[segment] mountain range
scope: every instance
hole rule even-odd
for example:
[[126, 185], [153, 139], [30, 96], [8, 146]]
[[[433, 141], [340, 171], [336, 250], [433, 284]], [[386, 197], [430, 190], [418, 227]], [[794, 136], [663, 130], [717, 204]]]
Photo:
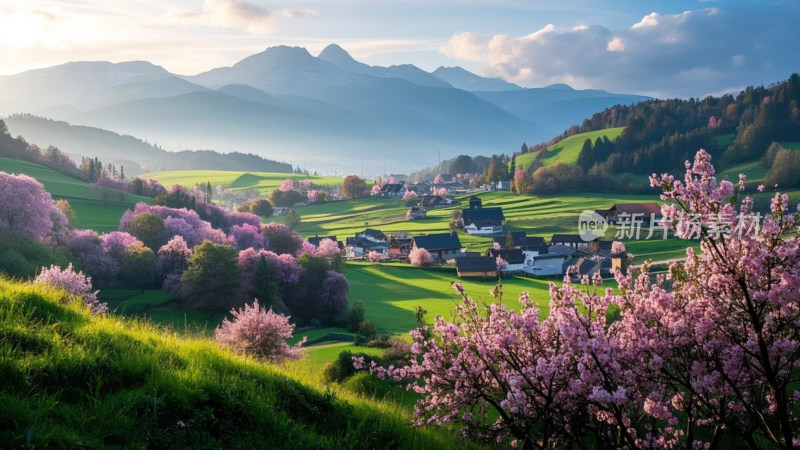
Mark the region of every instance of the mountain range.
[[[646, 97], [591, 90], [575, 90], [563, 84], [529, 90], [502, 80], [481, 77], [460, 68], [440, 68], [430, 73], [411, 65], [372, 66], [359, 62], [338, 45], [332, 44], [315, 57], [302, 47], [274, 46], [228, 67], [220, 67], [192, 76], [180, 76], [145, 61], [119, 63], [101, 62], [77, 62], [0, 77], [0, 115], [26, 113], [135, 136], [171, 150], [206, 149], [252, 153], [322, 172], [406, 170], [460, 154], [489, 154], [516, 150], [524, 142], [541, 142], [598, 111], [614, 105], [637, 103]], [[57, 142], [41, 141], [49, 134], [28, 123], [24, 137], [40, 145], [61, 145]], [[77, 138], [69, 140], [67, 154], [81, 154], [81, 148], [99, 148]], [[133, 162], [141, 159], [138, 154], [124, 155]], [[18, 134], [11, 119], [8, 126], [12, 134]]]

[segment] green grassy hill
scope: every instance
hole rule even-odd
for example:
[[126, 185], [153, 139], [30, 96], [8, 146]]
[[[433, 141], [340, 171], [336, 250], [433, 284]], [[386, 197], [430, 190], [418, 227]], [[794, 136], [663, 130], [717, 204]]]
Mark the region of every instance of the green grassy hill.
[[78, 217], [77, 227], [94, 229], [99, 232], [104, 232], [116, 230], [121, 216], [128, 208], [138, 202], [151, 203], [151, 198], [124, 193], [125, 204], [108, 204], [101, 199], [100, 192], [92, 188], [86, 183], [51, 169], [30, 162], [6, 158], [0, 158], [0, 171], [15, 174], [25, 174], [39, 181], [54, 199], [67, 199]]
[[0, 394], [0, 446], [7, 448], [35, 447], [84, 448], [126, 447], [131, 448], [462, 448], [469, 445], [443, 429], [410, 429], [410, 410], [395, 403], [372, 400], [338, 385], [322, 386], [314, 373], [297, 374], [294, 365], [275, 366], [231, 354], [207, 339], [179, 335], [144, 322], [113, 316], [93, 317], [82, 305], [64, 303], [64, 293], [0, 279]]
[[143, 178], [152, 178], [157, 180], [167, 187], [178, 184], [190, 187], [200, 182], [210, 182], [213, 186], [220, 185], [235, 189], [256, 189], [264, 195], [267, 195], [280, 186], [285, 179], [301, 180], [308, 179], [317, 185], [338, 186], [342, 185], [342, 179], [337, 177], [331, 177], [311, 176], [295, 174], [258, 172], [253, 173], [232, 171], [195, 170], [186, 171], [177, 171], [157, 172], [146, 174]]
[[[614, 140], [621, 134], [624, 127], [617, 127], [608, 129], [583, 133], [571, 136], [557, 143], [547, 147], [547, 156], [542, 159], [543, 166], [549, 166], [558, 163], [563, 163], [572, 165], [576, 163], [580, 152], [586, 139], [590, 139], [593, 143], [598, 138], [606, 137], [610, 140]], [[527, 153], [516, 157], [516, 168], [526, 168], [531, 166], [535, 159], [537, 153]]]

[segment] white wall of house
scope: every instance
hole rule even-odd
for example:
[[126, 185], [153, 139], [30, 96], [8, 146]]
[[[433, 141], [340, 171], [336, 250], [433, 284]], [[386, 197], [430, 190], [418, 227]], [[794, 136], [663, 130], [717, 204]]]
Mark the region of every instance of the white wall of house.
[[547, 255], [539, 256], [538, 252], [526, 251], [525, 254], [525, 261], [523, 270], [534, 275], [558, 275], [563, 274], [563, 264], [566, 258], [562, 257], [555, 258]]
[[488, 235], [503, 232], [503, 226], [497, 226], [482, 227], [479, 229], [475, 224], [471, 224], [464, 228], [466, 232], [471, 235]]
[[516, 264], [509, 264], [504, 268], [500, 271], [507, 272], [514, 272], [523, 271], [525, 268], [525, 264], [523, 261], [522, 263]]

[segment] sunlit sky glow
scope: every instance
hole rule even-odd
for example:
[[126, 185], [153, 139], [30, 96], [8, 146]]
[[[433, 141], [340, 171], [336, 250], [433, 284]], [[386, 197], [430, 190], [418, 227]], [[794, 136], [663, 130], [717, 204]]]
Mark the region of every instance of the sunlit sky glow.
[[147, 60], [174, 73], [189, 75], [232, 64], [267, 47], [284, 44], [306, 47], [315, 55], [330, 43], [338, 43], [360, 61], [375, 65], [414, 64], [430, 72], [439, 66], [461, 66], [481, 75], [501, 77], [529, 88], [564, 82], [581, 89], [591, 88], [664, 97], [702, 96], [741, 89], [745, 86], [779, 81], [800, 70], [800, 48], [797, 44], [797, 25], [800, 21], [800, 2], [757, 0], [717, 1], [565, 0], [291, 0], [282, 2], [262, 0], [137, 0], [133, 2], [100, 0], [0, 0], [0, 74], [8, 74], [80, 60]]

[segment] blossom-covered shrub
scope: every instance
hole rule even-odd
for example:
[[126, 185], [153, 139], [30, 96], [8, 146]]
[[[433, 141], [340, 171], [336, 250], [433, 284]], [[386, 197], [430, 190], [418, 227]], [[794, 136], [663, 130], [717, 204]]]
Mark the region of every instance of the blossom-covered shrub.
[[320, 241], [315, 253], [315, 256], [324, 258], [328, 258], [340, 255], [341, 253], [338, 242], [332, 239], [326, 238]]
[[92, 290], [91, 278], [86, 277], [82, 272], [75, 272], [71, 263], [64, 269], [54, 265], [49, 268], [42, 267], [41, 271], [34, 281], [35, 284], [40, 284], [49, 286], [58, 289], [63, 289], [70, 297], [78, 299], [90, 307], [93, 314], [98, 314], [108, 312], [107, 304], [97, 301], [97, 292]]
[[246, 304], [239, 310], [231, 309], [233, 320], [224, 319], [215, 332], [215, 339], [222, 347], [231, 349], [236, 352], [248, 354], [266, 360], [277, 363], [286, 360], [295, 360], [301, 358], [304, 354], [302, 346], [306, 341], [305, 337], [300, 343], [290, 347], [285, 340], [292, 337], [295, 326], [289, 323], [289, 318], [260, 307], [257, 299], [251, 304]]
[[254, 226], [248, 223], [243, 223], [245, 224], [231, 226], [230, 233], [234, 240], [238, 249], [243, 250], [247, 248], [253, 248], [257, 250], [266, 248], [267, 242], [262, 234], [259, 226]]
[[386, 255], [382, 253], [380, 253], [374, 250], [372, 250], [368, 253], [367, 257], [368, 261], [375, 262], [379, 262], [385, 259], [386, 259]]
[[411, 264], [416, 267], [420, 267], [432, 263], [432, 257], [430, 253], [426, 249], [422, 248], [415, 248], [410, 251], [408, 257]]
[[7, 234], [26, 239], [32, 239], [57, 243], [65, 242], [69, 236], [68, 221], [65, 215], [55, 206], [51, 196], [44, 188], [42, 184], [27, 175], [13, 175], [0, 171], [0, 234]]
[[268, 245], [268, 249], [278, 254], [285, 254], [296, 255], [301, 247], [303, 242], [302, 238], [288, 227], [286, 225], [274, 222], [270, 222], [262, 227], [262, 235], [266, 238]]
[[192, 252], [187, 245], [185, 240], [180, 235], [176, 235], [166, 244], [158, 250], [156, 266], [159, 275], [162, 280], [162, 290], [177, 296], [180, 292], [180, 278], [184, 271], [188, 268], [189, 262]]
[[419, 197], [417, 193], [413, 191], [407, 190], [404, 194], [401, 200], [407, 204], [412, 204], [418, 201]]
[[110, 284], [117, 276], [119, 272], [119, 264], [106, 252], [99, 234], [92, 230], [73, 230], [70, 239], [68, 240], [67, 247], [78, 260], [84, 272], [91, 277], [98, 286], [105, 286]]

